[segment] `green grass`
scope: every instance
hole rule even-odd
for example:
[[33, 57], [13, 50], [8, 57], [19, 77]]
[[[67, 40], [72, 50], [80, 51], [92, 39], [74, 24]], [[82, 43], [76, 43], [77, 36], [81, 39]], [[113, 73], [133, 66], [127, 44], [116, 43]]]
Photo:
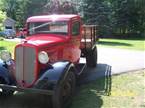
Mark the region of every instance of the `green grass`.
[[6, 41], [1, 39], [0, 42], [0, 51], [3, 50], [7, 50], [11, 52], [13, 57], [14, 54], [14, 50], [15, 46], [17, 43], [17, 42]]
[[145, 39], [140, 39], [136, 40], [132, 39], [133, 40], [129, 39], [128, 40], [122, 39], [99, 39], [99, 41], [98, 46], [105, 47], [120, 48], [125, 49], [136, 50], [145, 51]]
[[82, 85], [80, 88], [80, 89], [77, 94], [78, 95], [74, 97], [74, 100], [71, 108], [145, 108], [145, 75], [145, 70], [140, 70], [142, 71], [133, 72], [111, 77], [107, 77], [107, 78], [104, 77], [97, 80], [96, 81], [86, 85]]

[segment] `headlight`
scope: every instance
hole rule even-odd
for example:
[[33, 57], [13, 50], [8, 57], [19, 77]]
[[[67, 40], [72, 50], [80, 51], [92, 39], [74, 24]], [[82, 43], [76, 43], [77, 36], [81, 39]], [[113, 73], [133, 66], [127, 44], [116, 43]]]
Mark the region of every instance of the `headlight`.
[[11, 53], [6, 50], [4, 50], [0, 52], [0, 58], [5, 62], [9, 61], [10, 59], [11, 61], [12, 56], [11, 58]]
[[48, 55], [45, 51], [41, 51], [38, 55], [39, 62], [43, 64], [44, 64], [48, 63], [49, 59]]

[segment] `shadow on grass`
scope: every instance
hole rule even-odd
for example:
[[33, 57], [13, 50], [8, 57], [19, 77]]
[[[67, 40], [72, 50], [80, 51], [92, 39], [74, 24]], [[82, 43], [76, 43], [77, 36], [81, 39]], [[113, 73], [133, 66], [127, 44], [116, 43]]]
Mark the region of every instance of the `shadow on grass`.
[[109, 42], [103, 41], [99, 41], [98, 44], [100, 45], [113, 46], [133, 46], [131, 44], [119, 42]]
[[0, 52], [2, 50], [6, 50], [6, 48], [4, 47], [0, 47]]
[[[103, 104], [103, 99], [102, 101], [101, 96], [109, 96], [111, 92], [111, 86], [112, 82], [111, 75], [111, 66], [110, 66], [106, 64], [98, 64], [96, 68], [86, 68], [84, 72], [81, 76], [79, 80], [78, 89], [78, 93], [76, 97], [75, 96], [73, 104], [71, 108], [101, 108]], [[79, 87], [80, 86], [82, 87]]]
[[0, 106], [1, 106], [0, 108], [51, 108], [50, 97], [49, 97], [46, 95], [34, 94], [36, 93], [32, 94], [34, 93], [25, 93], [19, 92], [17, 93], [13, 96], [6, 97], [2, 96], [0, 98]]

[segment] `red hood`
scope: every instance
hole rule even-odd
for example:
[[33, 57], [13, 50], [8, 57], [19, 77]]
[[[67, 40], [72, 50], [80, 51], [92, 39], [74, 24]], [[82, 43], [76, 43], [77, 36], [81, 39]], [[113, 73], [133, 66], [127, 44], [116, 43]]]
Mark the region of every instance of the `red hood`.
[[36, 34], [38, 35], [31, 36], [26, 38], [25, 41], [26, 43], [38, 46], [41, 46], [51, 44], [61, 43], [65, 42], [68, 38], [68, 36], [61, 35], [57, 36], [52, 34], [50, 35], [46, 34], [48, 35], [42, 34], [44, 35], [40, 34]]

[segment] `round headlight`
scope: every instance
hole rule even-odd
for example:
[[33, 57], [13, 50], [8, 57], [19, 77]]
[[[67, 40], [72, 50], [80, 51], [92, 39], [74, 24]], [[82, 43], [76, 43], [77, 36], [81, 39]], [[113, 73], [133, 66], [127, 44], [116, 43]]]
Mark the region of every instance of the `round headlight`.
[[44, 64], [48, 63], [49, 59], [48, 55], [45, 51], [41, 51], [38, 55], [39, 62], [43, 64]]
[[0, 58], [5, 62], [9, 61], [10, 59], [11, 61], [12, 56], [11, 58], [11, 53], [6, 50], [4, 50], [0, 52]]

